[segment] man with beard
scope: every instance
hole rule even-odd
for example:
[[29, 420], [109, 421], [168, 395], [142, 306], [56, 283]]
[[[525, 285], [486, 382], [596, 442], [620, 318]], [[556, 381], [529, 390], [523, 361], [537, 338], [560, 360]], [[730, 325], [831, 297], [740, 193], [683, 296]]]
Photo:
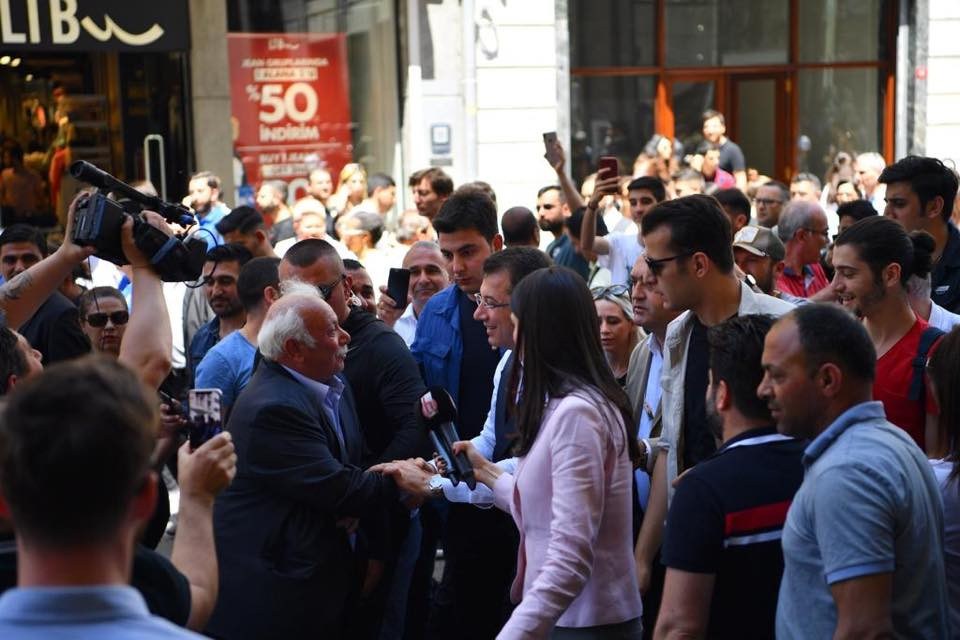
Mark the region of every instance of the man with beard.
[[412, 345], [415, 338], [418, 319], [428, 300], [434, 295], [449, 285], [449, 277], [444, 259], [439, 246], [433, 241], [419, 241], [410, 248], [404, 257], [402, 266], [410, 271], [409, 291], [408, 302], [402, 311], [398, 309], [398, 304], [390, 297], [386, 287], [380, 286], [381, 295], [378, 304], [378, 316], [401, 336], [408, 347]]
[[209, 250], [224, 242], [216, 226], [231, 210], [220, 200], [220, 191], [221, 183], [219, 177], [208, 171], [204, 171], [195, 174], [190, 178], [189, 185], [188, 205], [193, 209], [199, 219], [200, 235], [207, 243]]
[[925, 232], [907, 233], [897, 222], [885, 217], [870, 217], [853, 225], [838, 236], [833, 255], [835, 271], [834, 288], [842, 304], [861, 318], [878, 355], [872, 396], [883, 403], [887, 419], [907, 432], [922, 449], [925, 445], [925, 433], [935, 433], [935, 416], [928, 404], [924, 386], [923, 366], [943, 333], [916, 315], [909, 302], [907, 286], [911, 276], [925, 277], [930, 273], [935, 240]]
[[734, 237], [733, 246], [735, 262], [744, 273], [752, 278], [755, 285], [761, 292], [794, 304], [806, 303], [808, 300], [781, 291], [775, 288], [776, 281], [784, 269], [785, 246], [773, 231], [765, 227], [746, 226], [739, 230]]
[[186, 373], [192, 386], [196, 367], [210, 349], [228, 334], [241, 328], [245, 322], [245, 314], [237, 290], [237, 282], [241, 268], [252, 257], [249, 251], [240, 244], [227, 244], [218, 246], [207, 253], [202, 273], [202, 282], [205, 296], [215, 316], [200, 328], [194, 336], [187, 353]]
[[724, 442], [717, 451], [688, 472], [678, 483], [667, 520], [662, 555], [667, 569], [663, 597], [654, 637], [774, 637], [777, 594], [784, 565], [780, 540], [789, 505], [804, 478], [801, 460], [806, 442], [778, 433], [766, 402], [755, 393], [762, 379], [761, 359], [764, 338], [774, 321], [770, 315], [738, 316], [708, 330], [709, 366], [706, 413], [713, 434]]
[[286, 204], [287, 194], [287, 184], [281, 180], [272, 180], [262, 184], [257, 192], [256, 203], [258, 209], [269, 226], [269, 238], [274, 247], [279, 242], [295, 236], [293, 220], [293, 214]]
[[570, 236], [564, 229], [566, 220], [571, 217], [572, 213], [563, 191], [559, 185], [550, 185], [540, 189], [537, 195], [537, 207], [538, 222], [541, 229], [553, 235], [553, 239], [544, 250], [553, 260], [555, 264], [568, 267], [581, 274], [585, 279], [590, 269], [589, 262], [579, 253]]

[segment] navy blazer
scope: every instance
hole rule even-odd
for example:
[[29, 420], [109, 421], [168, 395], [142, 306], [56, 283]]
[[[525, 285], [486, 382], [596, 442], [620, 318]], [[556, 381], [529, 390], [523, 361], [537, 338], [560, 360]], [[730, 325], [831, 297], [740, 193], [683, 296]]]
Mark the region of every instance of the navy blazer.
[[341, 517], [378, 518], [399, 497], [394, 482], [380, 474], [364, 472], [359, 466], [364, 447], [351, 392], [346, 384], [339, 412], [346, 450], [342, 450], [333, 427], [321, 409], [320, 399], [279, 365], [264, 359], [233, 407], [228, 424], [238, 455], [236, 478], [215, 504], [214, 523], [220, 578], [219, 598], [207, 631], [219, 638], [254, 638], [341, 637], [348, 606], [360, 583], [354, 542], [336, 523]]

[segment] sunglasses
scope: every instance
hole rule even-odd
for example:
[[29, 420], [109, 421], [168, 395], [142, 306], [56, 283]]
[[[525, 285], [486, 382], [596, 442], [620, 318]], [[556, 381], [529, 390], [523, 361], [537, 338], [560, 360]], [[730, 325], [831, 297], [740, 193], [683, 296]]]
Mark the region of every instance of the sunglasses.
[[654, 259], [647, 257], [643, 257], [652, 275], [656, 277], [660, 275], [669, 262], [685, 258], [693, 255], [693, 252], [686, 252], [661, 259]]
[[126, 311], [117, 311], [110, 313], [106, 313], [100, 312], [88, 314], [85, 321], [92, 327], [97, 328], [101, 328], [106, 326], [108, 319], [115, 326], [125, 325], [129, 320], [129, 313]]
[[610, 296], [617, 297], [625, 295], [629, 290], [628, 285], [616, 284], [608, 286], [592, 288], [590, 291], [595, 301], [596, 300]]
[[322, 296], [325, 301], [329, 301], [330, 298], [334, 290], [341, 282], [345, 280], [347, 274], [341, 274], [334, 282], [328, 285], [318, 285], [317, 288], [320, 292]]

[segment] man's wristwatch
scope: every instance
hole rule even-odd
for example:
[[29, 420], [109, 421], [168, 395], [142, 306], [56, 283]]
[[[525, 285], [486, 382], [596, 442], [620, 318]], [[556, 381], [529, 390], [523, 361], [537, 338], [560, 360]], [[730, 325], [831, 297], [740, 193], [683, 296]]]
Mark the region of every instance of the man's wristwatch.
[[442, 477], [439, 475], [434, 475], [429, 479], [428, 487], [432, 497], [439, 497], [443, 496], [442, 481]]

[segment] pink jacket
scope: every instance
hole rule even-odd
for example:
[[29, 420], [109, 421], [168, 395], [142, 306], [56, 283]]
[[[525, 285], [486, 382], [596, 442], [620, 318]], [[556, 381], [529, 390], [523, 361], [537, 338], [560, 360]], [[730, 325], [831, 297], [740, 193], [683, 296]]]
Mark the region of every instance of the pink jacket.
[[539, 434], [527, 455], [519, 459], [515, 475], [501, 474], [494, 486], [496, 506], [512, 513], [520, 532], [517, 575], [510, 594], [519, 604], [497, 638], [546, 638], [554, 627], [584, 627], [625, 622], [641, 615], [642, 607], [635, 571], [632, 537], [632, 490], [633, 474], [621, 416], [608, 402], [580, 391], [548, 403]]

